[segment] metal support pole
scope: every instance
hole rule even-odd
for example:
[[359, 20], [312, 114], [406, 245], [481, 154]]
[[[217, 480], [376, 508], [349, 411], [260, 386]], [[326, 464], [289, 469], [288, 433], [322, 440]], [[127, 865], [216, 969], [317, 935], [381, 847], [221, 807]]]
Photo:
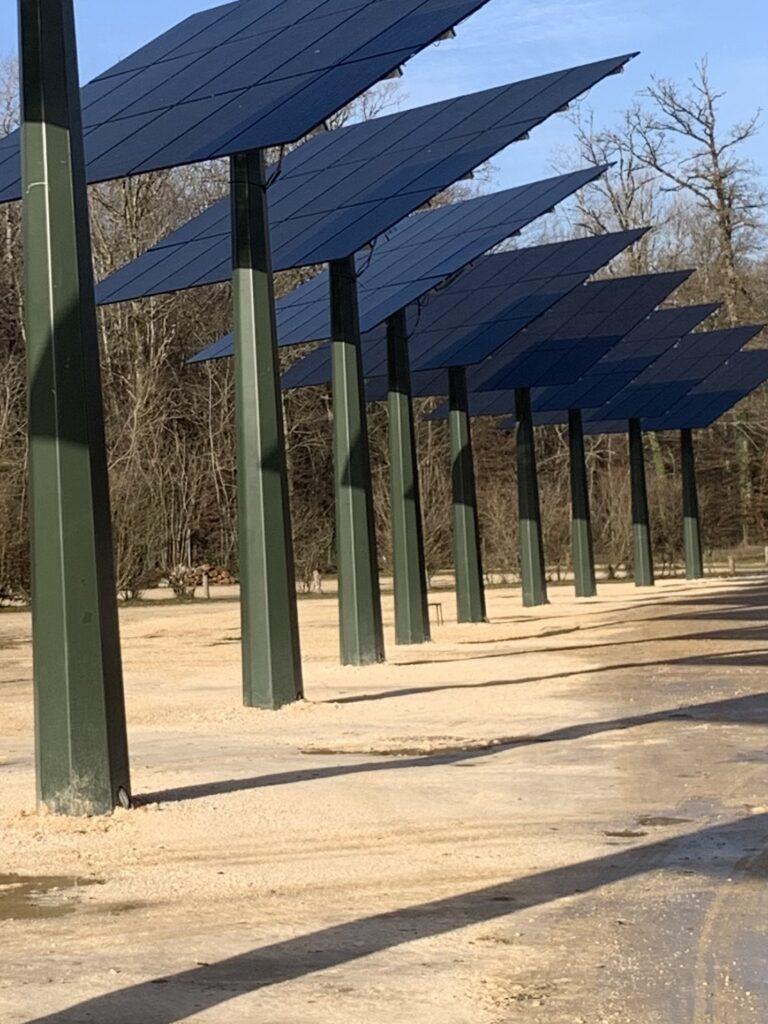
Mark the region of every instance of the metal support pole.
[[572, 553], [574, 569], [576, 596], [582, 598], [596, 597], [597, 591], [588, 479], [586, 466], [582, 410], [572, 408], [569, 412], [569, 435], [572, 512]]
[[236, 413], [243, 682], [244, 704], [250, 707], [275, 709], [301, 699], [303, 693], [302, 674], [281, 391], [280, 385], [267, 198], [263, 155], [260, 150], [234, 155], [231, 160]]
[[19, 0], [25, 267], [25, 311], [29, 396], [30, 473], [30, 521], [32, 552], [33, 644], [38, 801], [55, 814], [101, 815], [131, 801], [98, 343], [72, 0]]
[[518, 421], [517, 436], [517, 463], [519, 510], [519, 531], [523, 603], [525, 607], [535, 607], [548, 604], [544, 549], [536, 459], [533, 420], [530, 389], [522, 388], [515, 391], [516, 415]]
[[692, 580], [704, 579], [700, 518], [694, 443], [692, 429], [682, 429], [681, 434], [683, 513], [685, 562], [687, 579]]
[[340, 616], [341, 660], [343, 665], [364, 665], [385, 661], [373, 500], [362, 363], [355, 259], [351, 257], [330, 263], [334, 447], [336, 499], [336, 529]]
[[449, 369], [449, 424], [451, 445], [453, 485], [454, 548], [458, 617], [458, 623], [482, 623], [487, 621], [485, 594], [481, 553], [479, 523], [470, 424], [466, 369], [457, 367]]
[[390, 317], [387, 323], [389, 385], [389, 442], [390, 450], [396, 644], [401, 645], [423, 644], [431, 639], [429, 616], [420, 492], [413, 410], [406, 315], [404, 310]]
[[634, 569], [635, 584], [639, 587], [651, 587], [655, 584], [648, 503], [642, 430], [639, 420], [631, 419], [629, 423], [629, 451], [631, 479], [633, 535]]

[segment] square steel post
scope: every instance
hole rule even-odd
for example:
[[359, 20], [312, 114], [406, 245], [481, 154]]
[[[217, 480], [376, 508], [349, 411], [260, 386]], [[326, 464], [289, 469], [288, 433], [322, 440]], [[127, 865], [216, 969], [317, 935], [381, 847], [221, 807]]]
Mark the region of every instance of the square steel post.
[[387, 320], [389, 389], [388, 396], [395, 609], [395, 636], [397, 645], [423, 644], [431, 639], [429, 616], [419, 476], [414, 422], [406, 314], [402, 309]]
[[341, 662], [345, 665], [363, 665], [382, 662], [385, 658], [377, 550], [363, 376], [355, 258], [351, 257], [330, 263], [334, 451], [336, 506], [336, 536], [339, 596]]
[[634, 568], [634, 579], [637, 587], [652, 587], [655, 583], [645, 467], [643, 440], [640, 422], [632, 418], [629, 422], [629, 451], [631, 480]]
[[131, 801], [98, 340], [72, 0], [19, 0], [25, 272], [25, 312], [29, 392], [30, 482], [34, 677], [38, 800], [52, 812], [73, 815], [105, 814]]
[[522, 388], [515, 391], [516, 416], [518, 421], [517, 434], [517, 461], [520, 551], [523, 600], [524, 607], [535, 607], [548, 604], [545, 562], [532, 409], [530, 389]]
[[459, 623], [487, 623], [487, 616], [481, 552], [479, 523], [472, 444], [466, 369], [460, 366], [449, 369], [449, 422], [452, 462], [453, 492], [454, 546], [458, 618]]
[[682, 429], [681, 434], [683, 517], [685, 561], [686, 567], [686, 575], [689, 580], [704, 579], [704, 570], [702, 550], [700, 512], [698, 494], [695, 451], [692, 429]]
[[238, 503], [244, 705], [273, 710], [303, 698], [302, 672], [280, 379], [264, 157], [261, 151], [251, 151], [231, 157], [231, 176]]
[[572, 511], [572, 554], [574, 570], [576, 596], [580, 598], [596, 597], [597, 592], [589, 488], [586, 463], [582, 413], [580, 409], [570, 409], [569, 414], [569, 438]]

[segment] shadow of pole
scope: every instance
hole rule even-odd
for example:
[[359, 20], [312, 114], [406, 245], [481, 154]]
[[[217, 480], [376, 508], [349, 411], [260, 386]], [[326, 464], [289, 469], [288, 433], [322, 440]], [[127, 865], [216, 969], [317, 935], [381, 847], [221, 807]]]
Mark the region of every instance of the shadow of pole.
[[508, 917], [517, 912], [597, 890], [629, 878], [677, 866], [716, 878], [745, 879], [743, 861], [746, 851], [768, 842], [768, 815], [762, 814], [696, 832], [538, 873], [450, 897], [346, 922], [210, 964], [143, 982], [117, 992], [105, 994], [29, 1022], [33, 1024], [117, 1024], [140, 1019], [143, 1024], [171, 1024], [263, 988], [296, 980], [419, 940], [446, 934], [467, 927]]

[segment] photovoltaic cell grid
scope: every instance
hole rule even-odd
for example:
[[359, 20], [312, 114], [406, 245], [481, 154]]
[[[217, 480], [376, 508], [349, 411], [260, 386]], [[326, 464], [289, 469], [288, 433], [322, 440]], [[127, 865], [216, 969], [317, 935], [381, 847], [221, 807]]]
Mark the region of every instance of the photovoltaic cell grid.
[[[558, 387], [533, 388], [532, 399], [536, 425], [568, 423], [568, 409], [583, 409], [601, 405], [613, 398], [661, 356], [718, 309], [718, 304], [703, 305], [656, 310], [608, 352], [574, 384]], [[469, 392], [470, 415], [488, 417], [513, 416], [515, 407], [515, 390]], [[448, 412], [448, 405], [442, 405], [427, 418], [437, 420], [446, 419]]]
[[[526, 226], [606, 170], [601, 166], [412, 215], [399, 223], [367, 253], [360, 253], [357, 258], [361, 331], [368, 331], [436, 286], [490, 249]], [[286, 345], [328, 340], [330, 336], [329, 273], [323, 272], [278, 301], [277, 312], [279, 344]], [[231, 333], [204, 350], [192, 361], [233, 356], [233, 339]]]
[[598, 409], [590, 411], [585, 419], [589, 422], [626, 421], [632, 418], [640, 419], [661, 417], [699, 383], [722, 368], [723, 364], [738, 352], [762, 330], [762, 326], [745, 326], [722, 330], [689, 334], [612, 399]]
[[[241, 0], [195, 14], [99, 76], [82, 90], [83, 121], [89, 181], [94, 182], [202, 161], [297, 140], [486, 3], [482, 0]], [[20, 198], [19, 132], [0, 142], [0, 202]]]
[[[528, 132], [597, 82], [620, 69], [628, 58], [620, 57], [421, 107], [315, 136], [286, 156], [269, 193], [274, 268], [280, 270], [316, 264], [350, 256], [439, 193]], [[230, 280], [232, 273], [230, 201], [226, 198], [177, 230], [131, 264], [117, 272], [99, 287], [97, 296], [100, 303], [121, 301]]]
[[574, 384], [560, 388], [548, 387], [536, 390], [533, 395], [534, 412], [567, 412], [570, 408], [591, 409], [600, 407], [613, 398], [664, 355], [678, 342], [717, 310], [718, 304], [703, 304], [689, 307], [680, 307], [658, 310], [640, 324], [612, 349], [586, 374]]
[[643, 420], [643, 429], [654, 431], [689, 429], [702, 429], [709, 426], [768, 380], [768, 351], [750, 351], [739, 353], [731, 358], [726, 365], [697, 386], [665, 415], [656, 419]]
[[575, 382], [642, 321], [691, 275], [686, 271], [594, 281], [573, 291], [518, 336], [498, 350], [490, 360], [470, 374], [470, 389], [479, 391], [569, 384]]
[[[440, 345], [477, 340], [485, 352], [504, 343], [569, 291], [577, 287], [622, 251], [642, 236], [642, 230], [521, 249], [485, 257], [443, 288], [432, 292], [423, 302], [412, 305], [407, 312], [411, 365], [418, 371], [422, 358], [428, 358]], [[378, 328], [364, 336], [362, 356], [369, 401], [386, 398], [387, 350], [385, 329]], [[285, 387], [328, 383], [331, 373], [329, 348], [325, 346], [294, 367], [284, 378]], [[414, 373], [415, 394], [446, 394], [447, 376], [445, 371]]]

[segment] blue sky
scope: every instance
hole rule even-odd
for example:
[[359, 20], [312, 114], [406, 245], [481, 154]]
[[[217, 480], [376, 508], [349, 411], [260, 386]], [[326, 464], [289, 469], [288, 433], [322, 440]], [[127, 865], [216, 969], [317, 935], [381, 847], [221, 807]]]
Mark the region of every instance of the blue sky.
[[[593, 90], [587, 102], [597, 111], [599, 121], [610, 124], [652, 74], [684, 81], [692, 72], [696, 61], [707, 54], [713, 83], [727, 93], [722, 112], [730, 119], [743, 118], [763, 102], [768, 106], [768, 65], [765, 0], [734, 0], [728, 6], [717, 0], [491, 0], [487, 7], [459, 28], [457, 39], [431, 48], [407, 65], [402, 83], [403, 106], [411, 106], [577, 64], [635, 50], [643, 51], [621, 78], [611, 78]], [[75, 0], [79, 34], [81, 76], [89, 79], [187, 15], [214, 5], [211, 0], [130, 0], [129, 4], [106, 0]], [[550, 173], [554, 153], [568, 145], [570, 134], [567, 119], [558, 116], [535, 132], [530, 141], [515, 145], [496, 161], [498, 186], [508, 186]], [[13, 53], [16, 49], [16, 4], [5, 0], [0, 11], [0, 52]], [[750, 147], [750, 156], [768, 173], [768, 124]]]

